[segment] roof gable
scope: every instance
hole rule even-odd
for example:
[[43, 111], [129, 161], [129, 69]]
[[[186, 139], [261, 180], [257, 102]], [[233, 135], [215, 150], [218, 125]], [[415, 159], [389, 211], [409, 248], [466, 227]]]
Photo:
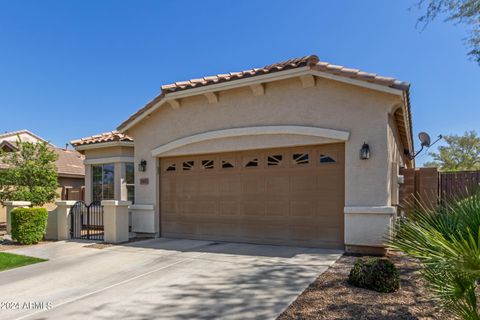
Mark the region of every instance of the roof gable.
[[19, 136], [23, 140], [21, 141], [30, 142], [44, 142], [52, 146], [54, 146], [53, 145], [44, 139], [37, 135], [29, 131], [29, 130], [24, 129], [22, 130], [14, 131], [10, 132], [6, 132], [2, 134], [0, 134], [0, 141], [7, 141], [11, 143], [16, 143], [16, 142]]
[[[257, 80], [265, 82], [277, 80], [281, 77], [286, 78], [299, 76], [300, 72], [307, 72], [317, 76], [324, 76], [334, 80], [342, 80], [355, 85], [371, 86], [378, 89], [382, 89], [388, 92], [408, 92], [410, 84], [391, 77], [386, 77], [375, 74], [331, 64], [327, 62], [320, 61], [316, 55], [310, 55], [304, 57], [292, 59], [258, 68], [237, 72], [233, 72], [226, 74], [222, 74], [168, 84], [161, 87], [162, 93], [156, 97], [122, 123], [117, 129], [121, 132], [127, 130], [140, 121], [147, 115], [165, 102], [169, 102], [180, 94], [197, 94], [202, 86], [206, 89], [211, 86], [212, 91], [219, 91], [226, 88], [225, 84], [230, 86], [228, 88], [236, 86], [249, 85], [245, 83], [250, 79], [253, 81]], [[213, 88], [221, 86], [223, 88]]]

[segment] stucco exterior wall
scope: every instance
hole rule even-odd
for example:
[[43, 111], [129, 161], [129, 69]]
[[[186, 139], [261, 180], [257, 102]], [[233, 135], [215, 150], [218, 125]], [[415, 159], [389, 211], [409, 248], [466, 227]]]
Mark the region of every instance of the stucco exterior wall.
[[[219, 92], [219, 103], [209, 104], [204, 96], [195, 96], [182, 99], [180, 108], [174, 109], [167, 104], [163, 106], [127, 132], [135, 140], [135, 163], [146, 159], [148, 163], [146, 172], [136, 172], [137, 185], [135, 190], [136, 204], [154, 204], [156, 212], [156, 229], [158, 232], [158, 160], [151, 155], [153, 149], [177, 139], [214, 130], [254, 126], [289, 125], [311, 126], [350, 132], [350, 138], [346, 141], [345, 178], [345, 206], [376, 206], [390, 206], [392, 202], [391, 190], [392, 170], [392, 145], [394, 141], [389, 133], [389, 114], [395, 105], [400, 103], [400, 96], [393, 95], [330, 80], [317, 78], [315, 87], [303, 88], [299, 79], [289, 79], [266, 84], [266, 93], [262, 96], [254, 96], [249, 87]], [[372, 157], [368, 160], [359, 160], [359, 151], [364, 142], [369, 143]], [[148, 178], [149, 184], [137, 184], [140, 178]], [[201, 154], [201, 144], [199, 144], [199, 150]]]
[[123, 157], [134, 156], [134, 154], [133, 147], [123, 147], [118, 146], [114, 147], [100, 148], [84, 150], [84, 152], [86, 159], [96, 159], [116, 157]]
[[[387, 156], [387, 160], [385, 163], [387, 166], [387, 181], [384, 188], [388, 192], [387, 205], [382, 208], [381, 204], [376, 205], [372, 208], [365, 208], [362, 213], [362, 208], [354, 208], [346, 209], [345, 216], [345, 243], [347, 246], [347, 250], [364, 252], [364, 247], [382, 247], [386, 235], [390, 233], [393, 226], [396, 213], [396, 206], [399, 201], [399, 170], [402, 160], [402, 152], [403, 148], [393, 115], [395, 105], [386, 115], [387, 130], [386, 135], [388, 148], [383, 151]], [[358, 250], [354, 247], [363, 247]]]

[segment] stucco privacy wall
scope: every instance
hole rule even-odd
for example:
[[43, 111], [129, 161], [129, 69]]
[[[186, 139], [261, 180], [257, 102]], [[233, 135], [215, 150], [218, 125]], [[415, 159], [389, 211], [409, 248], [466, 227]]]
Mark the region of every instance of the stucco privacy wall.
[[[152, 155], [152, 150], [174, 140], [214, 130], [255, 126], [289, 125], [310, 126], [350, 132], [350, 139], [346, 142], [345, 177], [345, 206], [389, 206], [391, 202], [391, 192], [388, 187], [391, 179], [388, 130], [388, 114], [396, 104], [401, 103], [400, 96], [393, 95], [330, 80], [317, 78], [315, 87], [303, 88], [299, 78], [290, 79], [267, 83], [265, 95], [255, 97], [249, 87], [218, 92], [219, 102], [210, 104], [204, 96], [195, 96], [182, 99], [180, 108], [174, 109], [166, 104], [126, 132], [135, 140], [135, 163], [146, 159], [148, 163], [146, 172], [137, 172], [136, 182], [141, 178], [148, 178], [149, 184], [137, 184], [135, 190], [136, 204], [155, 204], [156, 216], [155, 227], [158, 232], [158, 161]], [[367, 160], [359, 160], [359, 150], [365, 141], [371, 146], [371, 158]], [[199, 148], [198, 153], [205, 153]]]

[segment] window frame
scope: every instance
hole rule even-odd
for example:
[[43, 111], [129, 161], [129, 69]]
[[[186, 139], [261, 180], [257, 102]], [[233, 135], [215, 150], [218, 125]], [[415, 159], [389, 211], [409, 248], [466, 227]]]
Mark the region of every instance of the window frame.
[[[92, 165], [91, 170], [92, 173], [91, 178], [91, 183], [92, 189], [91, 191], [92, 201], [113, 200], [115, 199], [115, 163], [105, 163], [103, 164], [98, 164]], [[106, 172], [105, 167], [112, 167], [107, 170], [111, 171], [112, 175], [111, 180], [111, 196], [105, 196], [105, 188], [109, 188], [110, 183], [105, 183], [106, 179], [110, 180], [110, 177], [106, 176]], [[100, 193], [95, 192], [96, 187], [100, 187]], [[98, 172], [96, 173], [94, 172], [100, 168], [100, 176], [97, 176]], [[94, 179], [99, 178], [97, 181]]]
[[[127, 201], [131, 201], [133, 205], [135, 202], [135, 166], [133, 162], [126, 162], [124, 163], [125, 171], [125, 185], [127, 193]], [[132, 179], [133, 180], [129, 181], [128, 176], [128, 171], [127, 166], [131, 166], [132, 174]], [[130, 197], [129, 190], [129, 189], [133, 189], [132, 197]]]

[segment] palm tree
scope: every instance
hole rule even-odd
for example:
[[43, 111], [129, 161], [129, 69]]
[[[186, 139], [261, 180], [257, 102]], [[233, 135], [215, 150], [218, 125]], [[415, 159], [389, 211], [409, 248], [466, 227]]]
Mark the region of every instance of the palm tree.
[[480, 278], [480, 192], [476, 192], [471, 196], [464, 199], [451, 199], [433, 209], [422, 204], [422, 200], [409, 201], [409, 213], [407, 217], [396, 224], [393, 234], [388, 241], [391, 248], [405, 253], [410, 256], [418, 259], [423, 266], [422, 272], [428, 286], [431, 291], [445, 309], [451, 312], [456, 318], [468, 320], [480, 320], [476, 293], [477, 283]]

